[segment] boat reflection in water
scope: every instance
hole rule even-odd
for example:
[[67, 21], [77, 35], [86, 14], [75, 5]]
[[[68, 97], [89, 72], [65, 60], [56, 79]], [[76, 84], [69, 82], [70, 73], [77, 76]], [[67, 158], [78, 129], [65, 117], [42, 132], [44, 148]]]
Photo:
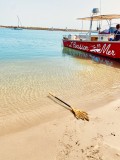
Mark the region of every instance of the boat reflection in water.
[[63, 48], [63, 52], [62, 50], [63, 54], [67, 54], [72, 56], [77, 57], [81, 59], [91, 60], [97, 63], [105, 64], [113, 67], [120, 68], [120, 60], [114, 60], [107, 57], [105, 57], [97, 55], [91, 53], [87, 53], [85, 52], [79, 51], [72, 49], [64, 47]]

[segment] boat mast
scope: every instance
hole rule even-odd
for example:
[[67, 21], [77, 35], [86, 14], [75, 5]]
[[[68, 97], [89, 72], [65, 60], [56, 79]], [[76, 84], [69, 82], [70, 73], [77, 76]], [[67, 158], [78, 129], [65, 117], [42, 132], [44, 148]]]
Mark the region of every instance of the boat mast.
[[92, 26], [93, 16], [92, 14], [91, 18], [90, 23], [89, 36], [89, 41], [91, 38]]
[[18, 23], [18, 28], [19, 26], [19, 17], [17, 15]]
[[19, 17], [17, 15], [18, 23], [18, 29], [21, 25], [22, 26], [21, 22]]
[[89, 31], [90, 29], [89, 34], [89, 41], [91, 38], [92, 26], [93, 16], [97, 14], [98, 12], [99, 14], [99, 9], [97, 8], [93, 8], [92, 13], [91, 19], [90, 22], [90, 27]]

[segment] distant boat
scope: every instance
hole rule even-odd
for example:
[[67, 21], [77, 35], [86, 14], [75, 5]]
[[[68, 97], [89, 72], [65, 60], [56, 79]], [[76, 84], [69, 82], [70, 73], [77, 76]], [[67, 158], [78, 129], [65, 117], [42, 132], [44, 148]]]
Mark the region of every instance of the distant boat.
[[18, 25], [12, 28], [15, 30], [22, 30], [23, 28], [22, 29], [22, 24], [19, 17], [17, 16], [18, 21]]

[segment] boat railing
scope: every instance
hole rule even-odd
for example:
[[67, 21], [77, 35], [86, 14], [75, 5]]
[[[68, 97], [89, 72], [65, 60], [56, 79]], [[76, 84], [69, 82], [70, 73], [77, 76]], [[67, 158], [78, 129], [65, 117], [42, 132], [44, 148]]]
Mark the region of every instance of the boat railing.
[[89, 39], [89, 35], [85, 35], [87, 34], [83, 35], [64, 35], [63, 38], [65, 40], [76, 40], [81, 41], [88, 40]]
[[111, 33], [107, 34], [98, 34], [98, 41], [109, 41], [113, 39], [114, 39], [114, 34], [113, 33], [109, 34]]
[[64, 35], [63, 38], [65, 40], [70, 40], [83, 41], [87, 41], [85, 40], [90, 41], [109, 41], [113, 39], [114, 39], [114, 34], [113, 33], [111, 34], [97, 34], [89, 36], [88, 34], [76, 35]]

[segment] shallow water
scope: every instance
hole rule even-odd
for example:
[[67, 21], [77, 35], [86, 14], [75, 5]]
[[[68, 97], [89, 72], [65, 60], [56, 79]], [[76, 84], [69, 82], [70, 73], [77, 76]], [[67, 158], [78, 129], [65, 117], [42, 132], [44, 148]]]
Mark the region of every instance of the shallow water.
[[55, 119], [53, 115], [62, 115], [65, 109], [57, 104], [48, 97], [48, 93], [51, 92], [55, 93], [59, 97], [66, 101], [68, 103], [72, 105], [82, 107], [88, 110], [98, 106], [102, 105], [118, 98], [120, 93], [120, 63], [118, 62], [88, 54], [84, 54], [81, 52], [75, 51], [68, 49], [62, 47], [62, 37], [65, 33], [64, 32], [44, 31], [26, 30], [22, 30], [0, 29], [0, 130], [2, 134], [25, 127], [29, 127], [33, 125], [44, 121], [48, 121], [48, 115], [51, 119]]

